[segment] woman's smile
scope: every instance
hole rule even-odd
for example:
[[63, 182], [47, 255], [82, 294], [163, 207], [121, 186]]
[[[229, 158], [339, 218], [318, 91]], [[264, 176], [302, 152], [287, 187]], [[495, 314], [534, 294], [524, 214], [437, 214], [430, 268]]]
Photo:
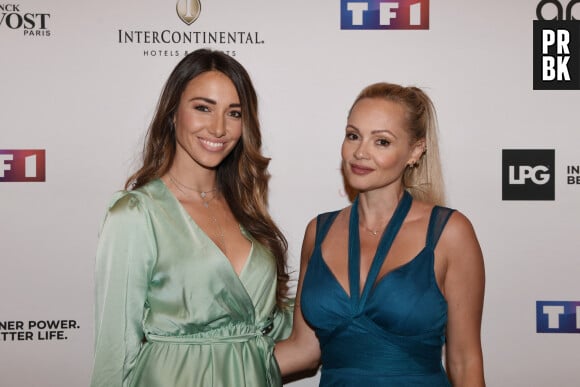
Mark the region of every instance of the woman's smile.
[[357, 175], [365, 175], [369, 174], [375, 170], [372, 168], [363, 166], [358, 164], [350, 163], [350, 168], [352, 172], [353, 173]]
[[213, 141], [203, 138], [199, 138], [201, 145], [207, 150], [213, 152], [222, 150], [224, 148], [226, 141]]

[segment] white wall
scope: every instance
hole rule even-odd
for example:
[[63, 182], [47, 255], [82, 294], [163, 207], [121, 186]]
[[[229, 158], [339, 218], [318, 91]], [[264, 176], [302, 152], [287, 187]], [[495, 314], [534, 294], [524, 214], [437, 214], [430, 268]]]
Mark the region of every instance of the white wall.
[[[0, 322], [51, 320], [74, 320], [79, 328], [58, 328], [64, 339], [38, 340], [51, 329], [33, 330], [33, 340], [12, 340], [11, 332], [26, 331], [0, 329], [0, 379], [2, 386], [81, 386], [89, 384], [93, 338], [93, 264], [97, 233], [107, 202], [137, 165], [144, 134], [163, 83], [184, 52], [207, 46], [229, 51], [250, 71], [258, 91], [266, 154], [272, 157], [271, 212], [289, 239], [291, 264], [297, 268], [302, 235], [307, 221], [318, 213], [346, 206], [339, 170], [339, 149], [347, 110], [358, 91], [371, 82], [384, 81], [421, 86], [431, 95], [438, 110], [443, 159], [450, 206], [460, 209], [471, 219], [478, 233], [486, 261], [487, 283], [483, 328], [483, 342], [488, 386], [567, 387], [578, 386], [577, 365], [580, 334], [536, 334], [536, 300], [579, 301], [578, 280], [580, 185], [566, 184], [567, 166], [580, 165], [577, 91], [533, 91], [533, 22], [536, 18], [536, 3], [527, 0], [499, 1], [431, 1], [429, 30], [340, 30], [340, 1], [202, 0], [202, 14], [190, 27], [177, 18], [175, 1], [99, 1], [27, 0], [0, 13], [45, 13], [43, 30], [37, 15], [34, 28], [10, 28], [5, 21], [0, 25], [0, 149], [46, 149], [46, 182], [26, 183], [0, 181], [0, 296]], [[555, 201], [502, 201], [502, 149], [555, 149]], [[264, 44], [154, 44], [118, 43], [118, 30], [169, 31], [245, 31], [258, 34]], [[292, 383], [296, 386], [316, 386], [316, 377]]]

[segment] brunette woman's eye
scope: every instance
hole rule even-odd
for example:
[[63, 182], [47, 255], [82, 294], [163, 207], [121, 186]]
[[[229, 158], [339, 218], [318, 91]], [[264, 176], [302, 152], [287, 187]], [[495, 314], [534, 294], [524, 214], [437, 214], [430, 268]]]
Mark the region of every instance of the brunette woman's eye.
[[208, 106], [204, 105], [195, 105], [194, 108], [196, 110], [204, 112], [209, 112], [210, 110]]
[[237, 118], [238, 118], [238, 119], [242, 117], [242, 113], [241, 111], [233, 110], [235, 111], [231, 111], [229, 115], [232, 117]]

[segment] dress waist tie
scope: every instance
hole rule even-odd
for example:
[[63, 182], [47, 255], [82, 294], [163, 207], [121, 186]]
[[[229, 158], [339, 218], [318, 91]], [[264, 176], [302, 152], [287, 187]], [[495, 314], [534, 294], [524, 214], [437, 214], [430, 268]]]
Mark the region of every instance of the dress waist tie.
[[[238, 323], [211, 330], [188, 335], [170, 336], [157, 335], [150, 333], [146, 333], [146, 338], [148, 342], [168, 343], [182, 345], [209, 345], [219, 343], [240, 343], [255, 340], [258, 348], [262, 354], [265, 364], [267, 370], [266, 374], [268, 386], [273, 387], [281, 385], [280, 375], [273, 355], [274, 343], [273, 339], [267, 335], [273, 328], [273, 318], [269, 318], [257, 324]], [[275, 368], [275, 374], [272, 373]]]

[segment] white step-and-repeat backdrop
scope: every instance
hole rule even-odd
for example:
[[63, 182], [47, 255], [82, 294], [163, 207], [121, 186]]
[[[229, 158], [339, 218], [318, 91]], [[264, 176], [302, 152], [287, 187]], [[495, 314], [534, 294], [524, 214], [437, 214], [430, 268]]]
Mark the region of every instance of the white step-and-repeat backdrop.
[[[462, 210], [475, 225], [485, 255], [487, 282], [482, 334], [487, 382], [490, 387], [571, 387], [580, 385], [578, 366], [580, 343], [580, 113], [580, 20], [580, 6], [570, 0], [550, 1], [308, 0], [201, 0], [201, 14], [193, 23], [186, 10], [194, 0], [147, 0], [103, 1], [26, 0], [0, 2], [0, 384], [4, 387], [88, 386], [93, 345], [93, 268], [97, 234], [108, 200], [137, 166], [143, 138], [163, 83], [171, 70], [186, 53], [201, 47], [220, 49], [235, 57], [249, 70], [258, 91], [266, 154], [271, 156], [271, 211], [290, 242], [290, 263], [296, 271], [302, 236], [307, 221], [318, 213], [347, 205], [339, 170], [339, 152], [347, 110], [361, 87], [382, 80], [422, 87], [432, 96], [438, 111], [449, 206]], [[290, 385], [317, 386], [317, 375]]]

